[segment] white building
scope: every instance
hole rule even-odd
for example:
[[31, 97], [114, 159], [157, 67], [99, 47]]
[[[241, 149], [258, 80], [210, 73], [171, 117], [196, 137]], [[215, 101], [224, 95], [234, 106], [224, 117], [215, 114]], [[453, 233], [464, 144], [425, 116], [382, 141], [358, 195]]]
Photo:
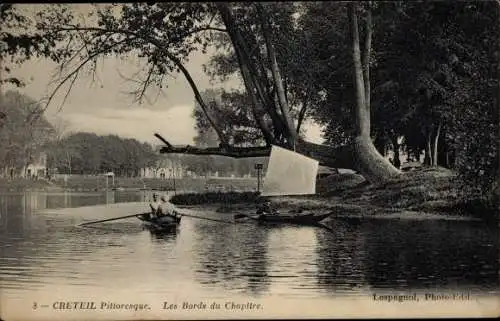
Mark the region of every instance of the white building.
[[42, 178], [46, 176], [47, 168], [47, 154], [43, 152], [42, 152], [37, 155], [39, 157], [35, 157], [33, 161], [26, 166], [25, 170], [23, 170], [21, 175], [28, 178], [33, 177], [35, 177]]
[[142, 168], [140, 171], [140, 177], [147, 178], [158, 178], [162, 179], [179, 178], [183, 178], [186, 174], [186, 169], [179, 160], [174, 160], [166, 157], [159, 160], [155, 165], [156, 166]]
[[32, 161], [25, 166], [19, 167], [20, 166], [13, 167], [5, 166], [0, 172], [0, 176], [14, 178], [14, 177], [33, 178], [42, 178], [46, 177], [47, 173], [47, 155], [45, 152], [41, 152], [34, 157]]

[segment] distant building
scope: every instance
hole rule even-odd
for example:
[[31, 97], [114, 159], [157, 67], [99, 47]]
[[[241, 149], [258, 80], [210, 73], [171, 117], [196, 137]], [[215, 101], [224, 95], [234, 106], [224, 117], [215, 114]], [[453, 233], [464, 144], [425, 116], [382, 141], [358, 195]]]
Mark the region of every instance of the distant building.
[[173, 159], [165, 157], [156, 162], [155, 166], [147, 167], [140, 169], [140, 177], [145, 178], [158, 178], [162, 179], [177, 178], [183, 178], [187, 172], [186, 168], [181, 161]]
[[25, 178], [43, 178], [47, 177], [48, 172], [47, 167], [47, 154], [44, 152], [40, 152], [34, 157], [32, 161], [25, 166], [4, 166], [1, 172], [0, 176], [11, 178], [16, 178], [20, 177]]
[[28, 164], [22, 172], [23, 176], [27, 178], [34, 178], [32, 177], [41, 178], [46, 177], [47, 173], [47, 154], [44, 152], [40, 152], [34, 159], [31, 163]]

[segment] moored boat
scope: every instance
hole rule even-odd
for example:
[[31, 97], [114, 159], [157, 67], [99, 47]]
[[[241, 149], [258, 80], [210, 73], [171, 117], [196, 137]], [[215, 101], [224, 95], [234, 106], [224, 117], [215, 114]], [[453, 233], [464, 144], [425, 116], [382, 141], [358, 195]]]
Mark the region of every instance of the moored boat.
[[272, 223], [278, 223], [299, 224], [303, 225], [316, 224], [325, 219], [331, 215], [331, 213], [319, 214], [310, 213], [306, 214], [268, 214], [248, 215], [248, 217], [259, 222]]

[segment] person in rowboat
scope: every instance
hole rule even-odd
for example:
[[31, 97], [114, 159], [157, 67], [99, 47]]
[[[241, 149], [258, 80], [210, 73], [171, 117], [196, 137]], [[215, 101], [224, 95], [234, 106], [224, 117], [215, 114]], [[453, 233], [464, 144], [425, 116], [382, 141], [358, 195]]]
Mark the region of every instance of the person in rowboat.
[[161, 197], [161, 202], [159, 206], [158, 215], [159, 217], [168, 216], [176, 218], [179, 216], [179, 212], [178, 212], [176, 207], [169, 201], [169, 197], [165, 195]]
[[270, 201], [266, 201], [260, 206], [258, 206], [257, 210], [257, 214], [278, 215], [279, 214], [278, 210], [274, 209], [273, 208]]
[[152, 200], [149, 205], [150, 205], [151, 213], [151, 217], [156, 218], [154, 217], [158, 217], [159, 213], [160, 203], [158, 199], [158, 195], [155, 191], [152, 196]]

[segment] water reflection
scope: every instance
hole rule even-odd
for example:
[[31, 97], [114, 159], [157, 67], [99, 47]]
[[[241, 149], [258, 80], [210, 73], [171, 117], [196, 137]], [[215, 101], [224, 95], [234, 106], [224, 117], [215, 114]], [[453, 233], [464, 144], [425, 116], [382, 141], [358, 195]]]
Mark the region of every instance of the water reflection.
[[498, 233], [496, 229], [489, 229], [481, 224], [477, 224], [453, 222], [398, 222], [394, 221], [386, 222], [379, 221], [368, 224], [364, 227], [366, 239], [368, 282], [375, 288], [466, 288], [470, 291], [484, 289], [498, 289], [499, 281], [499, 262]]
[[318, 267], [317, 280], [319, 286], [328, 288], [330, 291], [343, 293], [350, 292], [357, 292], [366, 286], [366, 246], [365, 235], [357, 224], [350, 224], [341, 220], [328, 223], [332, 228], [332, 232], [317, 233], [316, 262]]
[[221, 224], [213, 222], [193, 221], [193, 232], [195, 236], [193, 245], [196, 260], [195, 267], [196, 278], [202, 283], [217, 285], [227, 289], [236, 289], [243, 292], [247, 292], [253, 295], [257, 295], [266, 291], [269, 283], [267, 272], [268, 259], [267, 254], [267, 229], [259, 229], [252, 225]]
[[128, 202], [146, 202], [150, 200], [152, 192], [148, 191], [113, 191], [86, 193], [72, 192], [51, 193], [41, 192], [32, 192], [28, 191], [23, 193], [11, 193], [0, 195], [0, 217], [6, 216], [8, 212], [22, 213], [23, 215], [30, 214], [37, 211], [45, 209], [72, 208], [86, 206], [91, 206], [99, 204], [110, 204]]
[[[185, 216], [177, 232], [156, 234], [143, 230], [139, 220], [133, 218], [80, 228], [77, 223], [141, 212], [146, 208], [150, 195], [142, 191], [133, 193], [113, 191], [112, 197], [105, 193], [64, 193], [54, 194], [40, 193], [8, 194], [0, 196], [0, 286], [3, 294], [52, 287], [70, 287], [72, 291], [117, 292], [126, 287], [135, 293], [160, 293], [166, 296], [180, 292], [192, 297], [204, 292], [242, 294], [255, 297], [271, 295], [303, 297], [361, 294], [377, 289], [465, 288], [472, 290], [498, 291], [498, 234], [496, 228], [458, 222], [385, 220], [353, 223], [333, 220], [327, 223], [330, 230], [317, 227], [256, 225], [252, 223], [224, 224]], [[227, 220], [227, 214], [196, 210], [195, 215]]]
[[497, 291], [499, 287], [498, 231], [479, 224], [439, 221], [372, 220], [358, 225], [339, 221], [335, 223], [336, 233], [318, 233], [317, 261], [318, 267], [318, 282], [323, 286], [328, 286], [335, 292], [350, 291], [369, 287], [373, 289], [398, 289], [403, 291], [410, 289], [466, 289], [470, 291]]

